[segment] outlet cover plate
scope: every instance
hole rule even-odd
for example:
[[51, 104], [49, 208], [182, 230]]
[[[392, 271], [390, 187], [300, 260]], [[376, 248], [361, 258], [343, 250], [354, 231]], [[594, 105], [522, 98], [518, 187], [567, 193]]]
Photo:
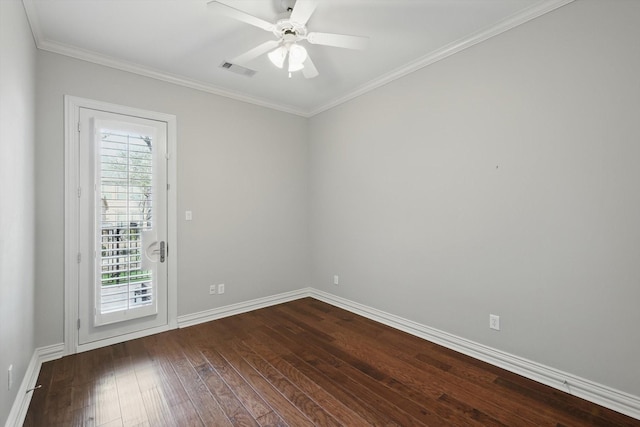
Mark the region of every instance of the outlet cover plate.
[[500, 319], [498, 315], [490, 314], [490, 320], [489, 327], [492, 329], [496, 330], [500, 330]]

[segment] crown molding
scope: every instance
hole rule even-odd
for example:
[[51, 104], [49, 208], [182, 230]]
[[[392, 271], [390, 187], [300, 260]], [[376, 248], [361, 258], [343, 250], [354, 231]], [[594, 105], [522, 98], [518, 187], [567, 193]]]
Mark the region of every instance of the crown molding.
[[42, 50], [127, 72], [213, 94], [291, 114], [308, 117], [308, 113], [290, 105], [275, 103], [259, 98], [228, 90], [203, 82], [176, 75], [124, 60], [90, 51], [73, 46], [51, 41], [44, 38], [34, 5], [32, 0], [22, 0], [27, 17], [34, 39], [37, 48]]
[[524, 11], [509, 17], [495, 25], [477, 32], [447, 45], [441, 48], [369, 82], [342, 96], [311, 110], [305, 110], [289, 105], [277, 103], [218, 87], [214, 85], [165, 72], [138, 64], [44, 39], [39, 21], [32, 0], [22, 0], [33, 35], [35, 43], [38, 49], [97, 64], [205, 92], [303, 117], [309, 118], [353, 99], [402, 77], [491, 38], [570, 3], [576, 0], [548, 0], [538, 3]]
[[329, 102], [310, 112], [309, 117], [316, 115], [362, 95], [402, 77], [480, 43], [500, 34], [570, 3], [576, 0], [546, 0], [501, 21], [497, 24], [451, 43], [441, 48], [369, 82], [342, 97]]
[[39, 49], [119, 70], [182, 86], [252, 104], [296, 115], [300, 115], [304, 116], [305, 112], [299, 110], [291, 106], [271, 102], [258, 98], [231, 91], [206, 83], [155, 69], [109, 56], [87, 51], [76, 47], [49, 41], [41, 41], [36, 45]]

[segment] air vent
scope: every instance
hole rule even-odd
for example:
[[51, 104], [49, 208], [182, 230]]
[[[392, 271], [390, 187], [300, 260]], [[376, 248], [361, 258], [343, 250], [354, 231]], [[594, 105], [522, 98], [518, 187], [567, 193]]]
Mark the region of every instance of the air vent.
[[249, 77], [253, 77], [256, 73], [256, 71], [243, 67], [239, 65], [230, 63], [226, 61], [222, 63], [220, 67], [228, 70], [237, 74], [238, 74]]

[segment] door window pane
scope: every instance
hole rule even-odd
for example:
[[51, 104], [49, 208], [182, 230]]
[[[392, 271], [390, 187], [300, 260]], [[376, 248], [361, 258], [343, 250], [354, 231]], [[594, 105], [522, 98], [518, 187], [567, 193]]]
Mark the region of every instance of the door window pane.
[[143, 240], [144, 233], [153, 230], [153, 211], [152, 178], [153, 174], [152, 141], [151, 136], [132, 134], [112, 129], [99, 129], [99, 172], [100, 205], [96, 212], [100, 212], [98, 245], [100, 275], [98, 275], [99, 309], [101, 314], [134, 309], [152, 305], [154, 297], [153, 288], [153, 270], [146, 267]]

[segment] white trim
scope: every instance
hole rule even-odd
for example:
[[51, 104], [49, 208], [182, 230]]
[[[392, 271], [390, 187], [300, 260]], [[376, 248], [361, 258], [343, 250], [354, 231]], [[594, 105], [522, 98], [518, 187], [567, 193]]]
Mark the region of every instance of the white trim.
[[265, 297], [212, 309], [178, 317], [178, 327], [182, 328], [222, 318], [244, 313], [255, 310], [299, 299], [311, 296], [312, 288], [304, 288], [299, 290], [278, 294], [273, 296]]
[[[65, 303], [64, 338], [65, 354], [70, 354], [176, 328], [177, 320], [177, 208], [177, 120], [175, 115], [168, 114], [119, 105], [88, 99], [65, 95], [64, 99], [65, 161], [65, 210], [64, 275]], [[79, 251], [79, 236], [77, 228], [78, 218], [78, 201], [77, 192], [79, 171], [78, 156], [79, 137], [76, 126], [80, 122], [79, 111], [80, 107], [98, 110], [116, 112], [120, 114], [149, 118], [167, 123], [168, 164], [167, 177], [169, 188], [167, 199], [168, 236], [167, 241], [170, 246], [167, 258], [168, 267], [168, 290], [167, 325], [117, 337], [80, 346], [78, 342], [77, 326], [78, 312], [78, 270], [77, 255]]]
[[299, 290], [230, 305], [178, 317], [178, 327], [182, 328], [302, 298], [311, 297], [402, 331], [514, 373], [632, 417], [640, 420], [640, 397], [618, 390], [536, 362], [498, 350], [416, 322], [316, 289], [308, 287]]
[[100, 65], [140, 75], [162, 81], [221, 96], [248, 103], [296, 115], [307, 116], [304, 112], [295, 107], [272, 102], [267, 100], [232, 91], [204, 82], [180, 76], [116, 58], [81, 49], [75, 46], [71, 46], [56, 42], [39, 40], [36, 44], [39, 49]]
[[78, 307], [78, 287], [79, 275], [77, 263], [77, 254], [79, 250], [78, 233], [77, 227], [78, 197], [76, 197], [77, 179], [79, 175], [79, 167], [78, 154], [79, 140], [75, 124], [79, 122], [79, 107], [80, 101], [70, 96], [64, 96], [64, 138], [65, 142], [64, 163], [64, 199], [65, 212], [64, 219], [64, 310], [65, 315], [64, 326], [64, 334], [65, 354], [74, 354], [77, 349], [77, 326], [76, 322], [79, 316]]
[[42, 364], [48, 361], [54, 360], [63, 356], [64, 348], [64, 343], [38, 348], [34, 352], [26, 371], [4, 427], [18, 427], [23, 425], [33, 393], [27, 391], [35, 387]]
[[178, 220], [178, 205], [177, 192], [178, 188], [177, 173], [178, 154], [177, 143], [178, 139], [177, 122], [177, 118], [173, 116], [172, 120], [167, 122], [167, 144], [168, 149], [167, 156], [167, 182], [169, 186], [167, 196], [167, 219], [168, 223], [167, 236], [167, 273], [168, 287], [167, 291], [168, 305], [168, 329], [177, 329], [178, 301]]
[[164, 332], [175, 328], [168, 325], [163, 325], [158, 327], [150, 328], [126, 334], [120, 335], [83, 344], [78, 344], [74, 353], [79, 353], [116, 344], [140, 338]]
[[207, 83], [175, 75], [138, 64], [83, 49], [73, 46], [44, 39], [34, 4], [34, 0], [22, 0], [31, 29], [36, 47], [42, 50], [66, 56], [96, 64], [144, 76], [209, 93], [292, 114], [305, 116], [305, 114], [296, 107], [275, 103], [262, 99], [227, 90]]
[[308, 118], [337, 106], [420, 69], [432, 64], [489, 39], [572, 2], [576, 0], [549, 0], [537, 4], [526, 10], [503, 20], [497, 24], [451, 43], [401, 67], [375, 79], [359, 87], [347, 94], [323, 105], [309, 112]]
[[632, 395], [562, 371], [454, 335], [341, 297], [311, 288], [310, 296], [319, 300], [413, 335], [482, 361], [541, 383], [562, 391], [640, 420], [640, 397]]
[[[413, 335], [520, 375], [640, 420], [640, 397], [632, 395], [556, 369], [474, 342], [350, 300], [319, 290], [307, 287], [298, 290], [252, 300], [178, 317], [177, 322], [178, 327], [182, 328], [307, 297], [311, 297]], [[23, 425], [32, 394], [25, 391], [35, 386], [42, 363], [59, 358], [64, 354], [65, 344], [58, 344], [36, 349], [26, 372], [5, 426], [10, 427]]]
[[33, 4], [33, 0], [22, 0], [37, 48], [43, 50], [132, 73], [206, 92], [248, 103], [308, 118], [339, 105], [420, 69], [509, 30], [572, 2], [576, 0], [547, 0], [537, 4], [490, 27], [463, 38], [439, 49], [369, 82], [360, 86], [343, 96], [323, 104], [312, 110], [306, 110], [293, 106], [274, 102], [221, 88], [212, 84], [183, 77], [109, 56], [100, 54], [72, 46], [43, 39], [42, 33]]

